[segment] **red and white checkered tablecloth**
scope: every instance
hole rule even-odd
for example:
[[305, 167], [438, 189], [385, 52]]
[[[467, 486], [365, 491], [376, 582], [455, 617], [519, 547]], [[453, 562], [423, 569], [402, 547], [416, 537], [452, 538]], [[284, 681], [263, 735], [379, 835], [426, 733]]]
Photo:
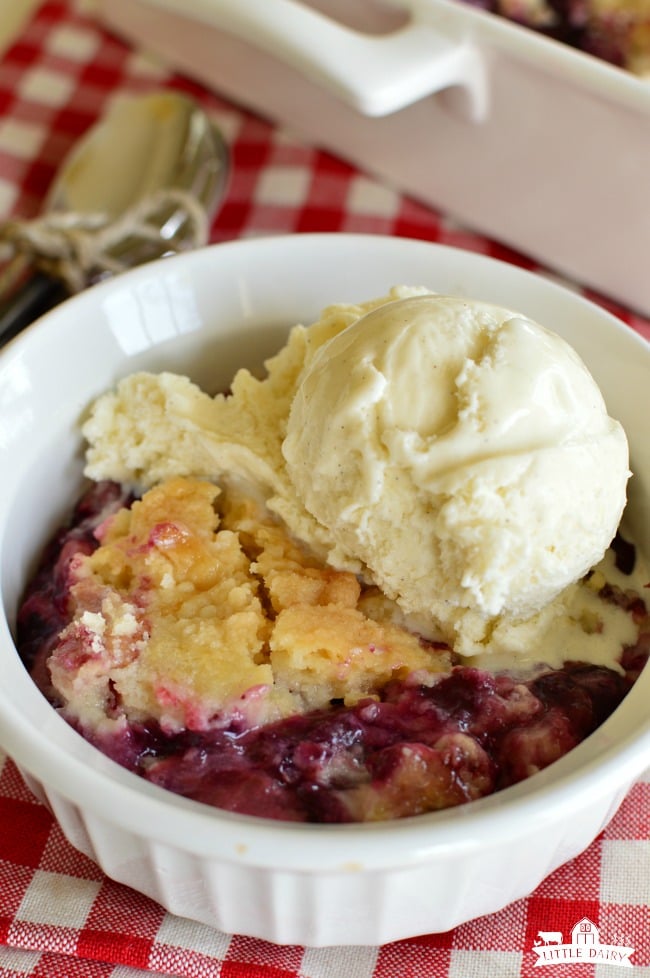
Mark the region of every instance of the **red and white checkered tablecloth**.
[[[29, 794], [12, 762], [0, 755], [0, 978], [134, 978], [145, 973], [193, 978], [508, 978], [537, 975], [534, 943], [540, 930], [566, 933], [585, 916], [599, 926], [601, 943], [633, 947], [633, 975], [650, 977], [650, 775], [636, 784], [609, 826], [586, 852], [554, 873], [536, 892], [499, 913], [459, 927], [453, 931], [373, 948], [326, 948], [281, 947], [238, 936], [230, 936], [168, 914], [150, 900], [106, 878], [96, 866], [69, 846], [47, 810]], [[181, 79], [107, 34], [66, 0], [46, 0], [0, 62], [0, 219], [11, 214], [34, 216], [63, 155], [117, 91], [139, 92], [163, 85], [190, 92], [215, 116], [233, 152], [233, 172], [228, 195], [212, 229], [212, 241], [279, 232], [336, 231], [381, 233], [438, 241], [493, 255], [549, 274], [529, 260], [378, 183], [352, 167]], [[603, 978], [620, 973], [613, 965], [555, 964], [550, 973], [555, 978]], [[602, 298], [590, 294], [650, 340], [650, 322]]]

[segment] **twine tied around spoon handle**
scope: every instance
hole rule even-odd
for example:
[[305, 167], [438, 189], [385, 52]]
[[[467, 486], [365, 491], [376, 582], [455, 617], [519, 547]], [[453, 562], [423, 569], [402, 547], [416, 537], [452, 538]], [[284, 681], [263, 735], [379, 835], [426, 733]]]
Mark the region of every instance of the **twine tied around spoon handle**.
[[174, 239], [174, 232], [167, 239], [161, 232], [160, 221], [154, 219], [164, 209], [172, 208], [181, 213], [183, 226], [182, 249], [198, 247], [207, 243], [209, 235], [209, 221], [204, 208], [194, 195], [186, 191], [169, 188], [147, 196], [117, 219], [111, 219], [105, 215], [54, 212], [29, 220], [11, 219], [0, 224], [0, 259], [9, 259], [21, 255], [46, 274], [63, 282], [70, 293], [77, 293], [102, 276], [119, 274], [132, 266], [133, 260], [118, 258], [120, 244], [128, 240], [151, 244], [158, 248], [158, 254], [178, 252], [182, 248]]

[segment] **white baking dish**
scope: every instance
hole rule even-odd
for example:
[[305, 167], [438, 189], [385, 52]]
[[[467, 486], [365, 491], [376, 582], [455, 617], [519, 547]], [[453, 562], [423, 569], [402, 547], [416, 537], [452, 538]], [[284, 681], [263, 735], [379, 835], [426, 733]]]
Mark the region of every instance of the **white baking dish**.
[[475, 229], [524, 252], [540, 262], [643, 313], [650, 314], [650, 275], [646, 272], [650, 244], [650, 209], [646, 184], [650, 170], [650, 83], [507, 21], [452, 0], [402, 0], [400, 7], [380, 5], [379, 0], [311, 0], [310, 5], [294, 0], [97, 0], [100, 20], [121, 35], [165, 57], [171, 65], [218, 92], [274, 120], [286, 123], [315, 144], [330, 150]]

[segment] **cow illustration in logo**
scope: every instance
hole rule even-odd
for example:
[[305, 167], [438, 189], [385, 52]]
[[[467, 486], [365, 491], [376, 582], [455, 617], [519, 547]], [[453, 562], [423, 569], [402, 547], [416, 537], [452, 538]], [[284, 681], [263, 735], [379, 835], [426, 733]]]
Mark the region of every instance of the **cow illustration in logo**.
[[630, 956], [635, 952], [633, 946], [601, 943], [598, 926], [588, 918], [584, 917], [571, 928], [571, 943], [563, 944], [563, 932], [539, 931], [533, 945], [533, 950], [536, 956], [535, 967], [562, 963], [566, 964], [584, 962], [596, 964], [605, 963], [631, 968]]

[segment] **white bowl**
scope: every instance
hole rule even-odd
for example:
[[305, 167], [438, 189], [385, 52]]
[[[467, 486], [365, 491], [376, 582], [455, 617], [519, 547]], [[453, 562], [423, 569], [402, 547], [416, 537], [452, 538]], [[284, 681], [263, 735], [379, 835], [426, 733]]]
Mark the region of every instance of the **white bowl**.
[[332, 826], [275, 822], [218, 811], [167, 793], [114, 764], [84, 741], [54, 712], [30, 680], [16, 653], [11, 629], [20, 595], [41, 546], [68, 509], [80, 486], [83, 454], [78, 422], [90, 400], [124, 375], [142, 368], [186, 373], [209, 390], [226, 386], [238, 365], [255, 365], [276, 350], [291, 324], [316, 320], [322, 307], [334, 301], [358, 301], [385, 294], [393, 284], [425, 285], [435, 290], [483, 299], [519, 310], [565, 336], [583, 356], [603, 390], [611, 414], [621, 419], [630, 438], [633, 470], [628, 517], [638, 542], [650, 554], [650, 446], [646, 435], [650, 406], [650, 346], [602, 309], [544, 279], [485, 257], [426, 243], [373, 236], [304, 235], [219, 245], [144, 267], [92, 289], [57, 308], [11, 343], [0, 356], [0, 563], [5, 616], [0, 622], [0, 744], [15, 760], [35, 793], [50, 806], [70, 842], [97, 862], [108, 875], [152, 897], [173, 912], [233, 932], [283, 943], [311, 945], [378, 944], [423, 933], [439, 932], [498, 909], [532, 891], [549, 872], [587, 847], [613, 814], [631, 784], [646, 766], [650, 744], [650, 670], [645, 670], [621, 706], [591, 737], [561, 760], [525, 782], [464, 807], [394, 822]]

